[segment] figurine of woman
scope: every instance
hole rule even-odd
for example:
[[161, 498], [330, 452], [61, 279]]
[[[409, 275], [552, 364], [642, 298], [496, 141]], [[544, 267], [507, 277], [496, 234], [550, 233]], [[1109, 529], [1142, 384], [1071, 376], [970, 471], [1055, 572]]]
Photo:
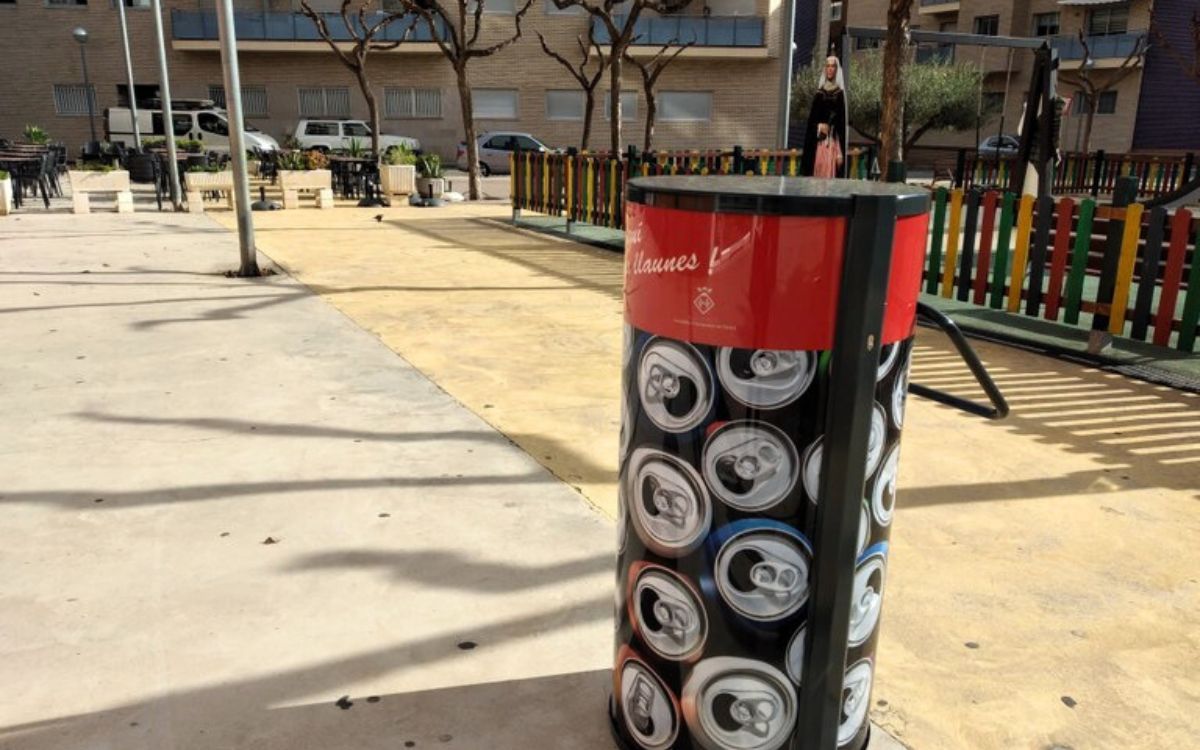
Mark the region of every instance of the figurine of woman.
[[802, 175], [828, 178], [845, 176], [848, 117], [843, 74], [839, 59], [835, 56], [829, 56], [825, 62], [817, 90], [812, 101], [804, 139], [801, 167]]

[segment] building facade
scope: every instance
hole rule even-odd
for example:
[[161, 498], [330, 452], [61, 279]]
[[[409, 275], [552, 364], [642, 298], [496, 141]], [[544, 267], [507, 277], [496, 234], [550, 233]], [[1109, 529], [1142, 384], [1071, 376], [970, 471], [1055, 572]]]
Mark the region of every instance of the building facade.
[[[1060, 148], [1070, 151], [1083, 150], [1084, 122], [1081, 91], [1072, 82], [1083, 69], [1101, 89], [1091, 137], [1091, 148], [1123, 153], [1134, 150], [1141, 93], [1155, 80], [1147, 74], [1147, 56], [1130, 54], [1150, 40], [1153, 5], [1157, 14], [1167, 7], [1196, 7], [1194, 0], [957, 0], [915, 0], [911, 26], [922, 30], [1046, 39], [1060, 54], [1059, 96], [1072, 101], [1060, 130]], [[1015, 134], [1029, 86], [1034, 54], [1031, 50], [1012, 50], [962, 45], [925, 52], [981, 67], [984, 77], [981, 103], [1003, 112], [1003, 133]], [[885, 24], [887, 0], [856, 0], [847, 7], [849, 26], [881, 27]], [[928, 134], [919, 145], [973, 147], [977, 133], [972, 131]], [[982, 138], [998, 134], [1001, 126], [999, 114], [984, 118], [980, 128]], [[1161, 139], [1158, 148], [1187, 149], [1183, 142], [1169, 147]], [[1133, 72], [1121, 72], [1128, 60]], [[1082, 31], [1087, 46], [1079, 40]], [[1118, 77], [1120, 81], [1108, 87]]]
[[[692, 42], [657, 83], [656, 148], [774, 147], [776, 141], [783, 46], [783, 0], [694, 0], [684, 11], [663, 18], [646, 12], [632, 55], [651, 58], [665, 42]], [[0, 137], [16, 138], [26, 124], [37, 124], [75, 150], [90, 138], [80, 49], [71, 32], [81, 26], [90, 34], [86, 49], [89, 80], [97, 111], [126, 104], [126, 77], [115, 0], [0, 0], [0, 45], [10, 61], [21, 60], [21, 75], [0, 76]], [[282, 140], [303, 117], [367, 118], [367, 106], [355, 79], [297, 11], [299, 0], [234, 0], [246, 122]], [[579, 9], [559, 11], [550, 0], [535, 0], [522, 23], [522, 38], [493, 56], [473, 60], [469, 67], [477, 129], [526, 131], [554, 146], [578, 146], [582, 128], [582, 93], [569, 73], [542, 52], [536, 32], [541, 32], [551, 47], [571, 59], [578, 54], [577, 41], [594, 21]], [[452, 158], [462, 135], [461, 110], [454, 73], [422, 26], [417, 36], [393, 50], [370, 53], [367, 67], [381, 111], [382, 132], [417, 137], [425, 149]], [[224, 98], [213, 0], [163, 0], [172, 98]], [[145, 101], [158, 96], [159, 74], [149, 0], [125, 0], [137, 99]], [[646, 107], [639, 73], [626, 63], [623, 79], [624, 143], [642, 146]], [[513, 30], [514, 0], [484, 0], [482, 41], [501, 39]], [[609, 128], [604, 106], [609, 88], [607, 74], [600, 86], [590, 145], [594, 149], [609, 147]], [[338, 0], [313, 0], [313, 8], [333, 12], [340, 6]], [[340, 29], [341, 19], [334, 14], [330, 30]], [[97, 117], [98, 135], [103, 138], [102, 117]]]

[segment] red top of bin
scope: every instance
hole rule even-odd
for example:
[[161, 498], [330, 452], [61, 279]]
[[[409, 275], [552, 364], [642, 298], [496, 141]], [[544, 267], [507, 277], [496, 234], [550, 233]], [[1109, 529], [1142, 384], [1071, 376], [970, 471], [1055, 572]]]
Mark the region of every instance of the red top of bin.
[[634, 178], [628, 184], [627, 201], [650, 206], [711, 213], [730, 213], [784, 216], [847, 217], [852, 216], [854, 199], [859, 196], [896, 196], [898, 217], [914, 216], [928, 211], [930, 199], [928, 190], [899, 183], [890, 183], [793, 177], [762, 176], [708, 175], [704, 176], [658, 176]]

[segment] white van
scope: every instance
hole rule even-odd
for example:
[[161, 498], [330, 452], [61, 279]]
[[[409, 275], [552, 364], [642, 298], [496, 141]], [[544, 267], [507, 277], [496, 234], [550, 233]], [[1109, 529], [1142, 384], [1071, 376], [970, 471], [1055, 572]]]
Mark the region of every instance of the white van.
[[[172, 113], [175, 137], [179, 139], [197, 140], [203, 143], [205, 150], [223, 152], [229, 151], [229, 126], [226, 111], [213, 106], [212, 102], [202, 101], [196, 109], [174, 109]], [[107, 140], [112, 143], [120, 143], [131, 149], [134, 145], [134, 138], [131, 113], [128, 108], [106, 108], [104, 120]], [[162, 109], [139, 108], [137, 112], [140, 131], [143, 138], [165, 137]], [[276, 140], [246, 122], [245, 127], [245, 145], [246, 149], [277, 150], [279, 146]]]

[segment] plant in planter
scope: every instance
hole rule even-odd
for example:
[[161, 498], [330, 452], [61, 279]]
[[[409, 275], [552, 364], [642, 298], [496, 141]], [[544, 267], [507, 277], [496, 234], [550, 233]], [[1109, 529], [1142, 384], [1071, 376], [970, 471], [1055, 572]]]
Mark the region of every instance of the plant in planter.
[[348, 155], [353, 158], [361, 158], [365, 152], [365, 148], [362, 142], [359, 138], [354, 137], [350, 139], [347, 150]]
[[388, 148], [383, 154], [380, 169], [380, 176], [381, 188], [384, 195], [405, 194], [412, 194], [415, 190], [416, 166], [416, 155], [404, 145], [395, 145]]
[[181, 139], [176, 142], [178, 148], [188, 153], [197, 154], [202, 153], [204, 149], [203, 141], [188, 139]]
[[50, 139], [48, 134], [44, 129], [39, 126], [31, 124], [27, 124], [23, 131], [23, 137], [28, 143], [40, 145], [44, 145], [48, 144]]
[[318, 207], [333, 208], [332, 179], [328, 158], [322, 153], [315, 150], [306, 152], [293, 150], [282, 152], [278, 159], [280, 185], [284, 192], [284, 208], [294, 208], [299, 206], [298, 192], [303, 191], [313, 191], [317, 193]]
[[293, 151], [300, 150], [302, 147], [298, 138], [293, 133], [287, 133], [283, 140], [282, 147], [284, 150]]
[[417, 176], [415, 187], [421, 196], [429, 198], [439, 198], [445, 191], [445, 182], [440, 157], [436, 154], [425, 154], [416, 158], [415, 164]]
[[308, 170], [327, 170], [329, 167], [329, 158], [322, 152], [315, 149], [304, 153]]

